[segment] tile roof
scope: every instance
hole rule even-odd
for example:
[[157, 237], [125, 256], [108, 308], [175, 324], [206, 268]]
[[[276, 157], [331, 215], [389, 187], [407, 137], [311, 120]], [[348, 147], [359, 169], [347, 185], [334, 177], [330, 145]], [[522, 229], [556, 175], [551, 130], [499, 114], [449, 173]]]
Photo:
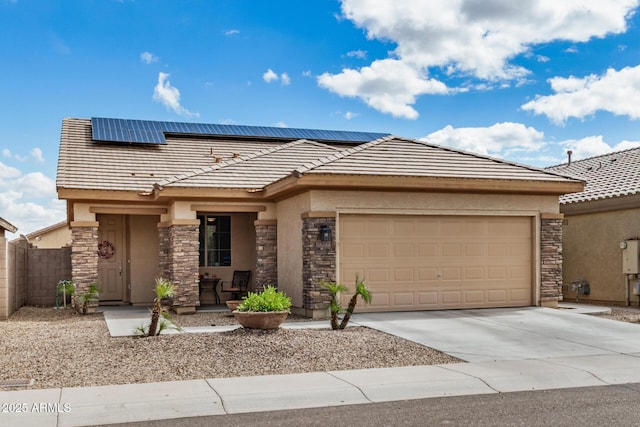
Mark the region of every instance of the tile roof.
[[181, 175], [158, 183], [159, 187], [193, 187], [198, 188], [261, 189], [273, 182], [285, 177], [302, 164], [339, 152], [338, 148], [333, 147], [312, 141], [299, 140], [289, 143], [234, 158]]
[[262, 189], [292, 174], [376, 175], [383, 176], [485, 179], [526, 182], [573, 182], [561, 174], [410, 139], [387, 136], [360, 145], [328, 144], [303, 139], [291, 142], [263, 141], [253, 139], [219, 138], [175, 134], [167, 135], [167, 144], [153, 145], [106, 144], [93, 142], [90, 119], [63, 119], [57, 179], [57, 188], [115, 190], [145, 192], [166, 187], [181, 188]]
[[215, 163], [215, 156], [220, 156], [224, 159], [232, 158], [234, 154], [244, 155], [284, 144], [282, 142], [248, 141], [224, 139], [197, 138], [175, 135], [167, 138], [168, 144], [139, 146], [97, 143], [91, 140], [91, 119], [68, 118], [63, 120], [56, 185], [60, 188], [117, 190], [130, 191], [149, 191], [155, 183], [172, 178], [186, 172], [210, 166]]
[[308, 164], [298, 169], [300, 173], [403, 176], [422, 176], [448, 178], [491, 179], [543, 181], [568, 181], [565, 176], [545, 170], [518, 164], [417, 140], [394, 137], [387, 137], [351, 148], [317, 162]]
[[560, 198], [561, 204], [567, 204], [615, 198], [639, 194], [640, 190], [640, 147], [627, 150], [616, 152], [571, 162], [570, 166], [566, 163], [547, 168], [548, 171], [565, 174], [586, 181], [584, 192], [564, 195]]

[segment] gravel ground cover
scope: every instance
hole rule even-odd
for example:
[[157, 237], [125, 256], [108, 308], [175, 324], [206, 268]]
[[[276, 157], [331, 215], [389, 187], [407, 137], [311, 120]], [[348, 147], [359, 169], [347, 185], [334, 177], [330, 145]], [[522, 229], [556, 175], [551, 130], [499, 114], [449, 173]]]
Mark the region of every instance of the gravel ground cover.
[[[166, 335], [150, 338], [111, 338], [101, 313], [83, 316], [74, 314], [69, 310], [38, 307], [23, 307], [8, 320], [0, 323], [0, 380], [35, 378], [34, 388], [69, 387], [181, 380], [205, 378], [310, 372], [333, 370], [455, 363], [459, 360], [437, 351], [387, 334], [362, 327], [351, 327], [343, 331], [319, 330], [294, 330], [260, 331], [240, 330], [220, 333]], [[232, 316], [224, 312], [174, 316], [175, 323], [182, 327], [237, 324]], [[640, 324], [640, 309], [633, 307], [611, 307], [611, 314], [600, 314], [599, 317]], [[309, 321], [305, 317], [291, 315], [289, 321]]]
[[[69, 310], [35, 307], [23, 307], [8, 320], [0, 323], [0, 380], [35, 378], [34, 388], [69, 387], [152, 382], [209, 378], [310, 372], [334, 370], [455, 363], [459, 360], [432, 349], [387, 334], [362, 327], [352, 327], [339, 331], [326, 330], [298, 330], [254, 331], [241, 329], [229, 332], [167, 335], [148, 338], [111, 338], [101, 313], [83, 316], [74, 314]], [[174, 321], [181, 326], [199, 326], [235, 324], [235, 320], [224, 313], [200, 313], [192, 315], [175, 316]], [[293, 315], [293, 320], [306, 321]]]

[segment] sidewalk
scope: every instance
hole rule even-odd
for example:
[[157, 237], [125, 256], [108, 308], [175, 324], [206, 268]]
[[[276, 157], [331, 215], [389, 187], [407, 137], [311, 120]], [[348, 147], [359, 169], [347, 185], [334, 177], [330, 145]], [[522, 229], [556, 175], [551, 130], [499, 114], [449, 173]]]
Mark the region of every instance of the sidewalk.
[[[23, 426], [77, 426], [241, 413], [358, 404], [438, 397], [620, 384], [640, 382], [640, 352], [630, 352], [530, 359], [488, 361], [442, 365], [324, 372], [285, 375], [205, 379], [174, 382], [0, 392], [0, 425]], [[295, 327], [315, 327], [315, 322], [299, 322]], [[105, 317], [122, 321], [126, 315]], [[117, 320], [114, 324], [125, 325]], [[138, 322], [135, 316], [129, 318]]]

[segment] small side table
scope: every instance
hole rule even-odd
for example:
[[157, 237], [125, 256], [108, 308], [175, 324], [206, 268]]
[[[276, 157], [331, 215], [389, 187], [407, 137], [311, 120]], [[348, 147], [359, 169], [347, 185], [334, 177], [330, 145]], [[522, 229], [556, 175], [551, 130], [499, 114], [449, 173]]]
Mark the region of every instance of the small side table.
[[220, 299], [219, 295], [217, 291], [217, 287], [220, 282], [220, 278], [214, 277], [210, 278], [203, 278], [199, 280], [200, 293], [201, 292], [210, 288], [211, 288], [216, 304], [220, 304]]

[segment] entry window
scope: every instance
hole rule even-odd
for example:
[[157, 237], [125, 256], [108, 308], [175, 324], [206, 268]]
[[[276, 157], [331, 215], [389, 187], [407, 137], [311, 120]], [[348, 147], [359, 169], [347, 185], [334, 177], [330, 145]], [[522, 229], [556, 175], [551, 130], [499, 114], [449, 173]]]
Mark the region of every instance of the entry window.
[[200, 267], [226, 266], [231, 266], [231, 216], [207, 215], [197, 215], [200, 222], [200, 228], [199, 235], [200, 243], [199, 247]]

